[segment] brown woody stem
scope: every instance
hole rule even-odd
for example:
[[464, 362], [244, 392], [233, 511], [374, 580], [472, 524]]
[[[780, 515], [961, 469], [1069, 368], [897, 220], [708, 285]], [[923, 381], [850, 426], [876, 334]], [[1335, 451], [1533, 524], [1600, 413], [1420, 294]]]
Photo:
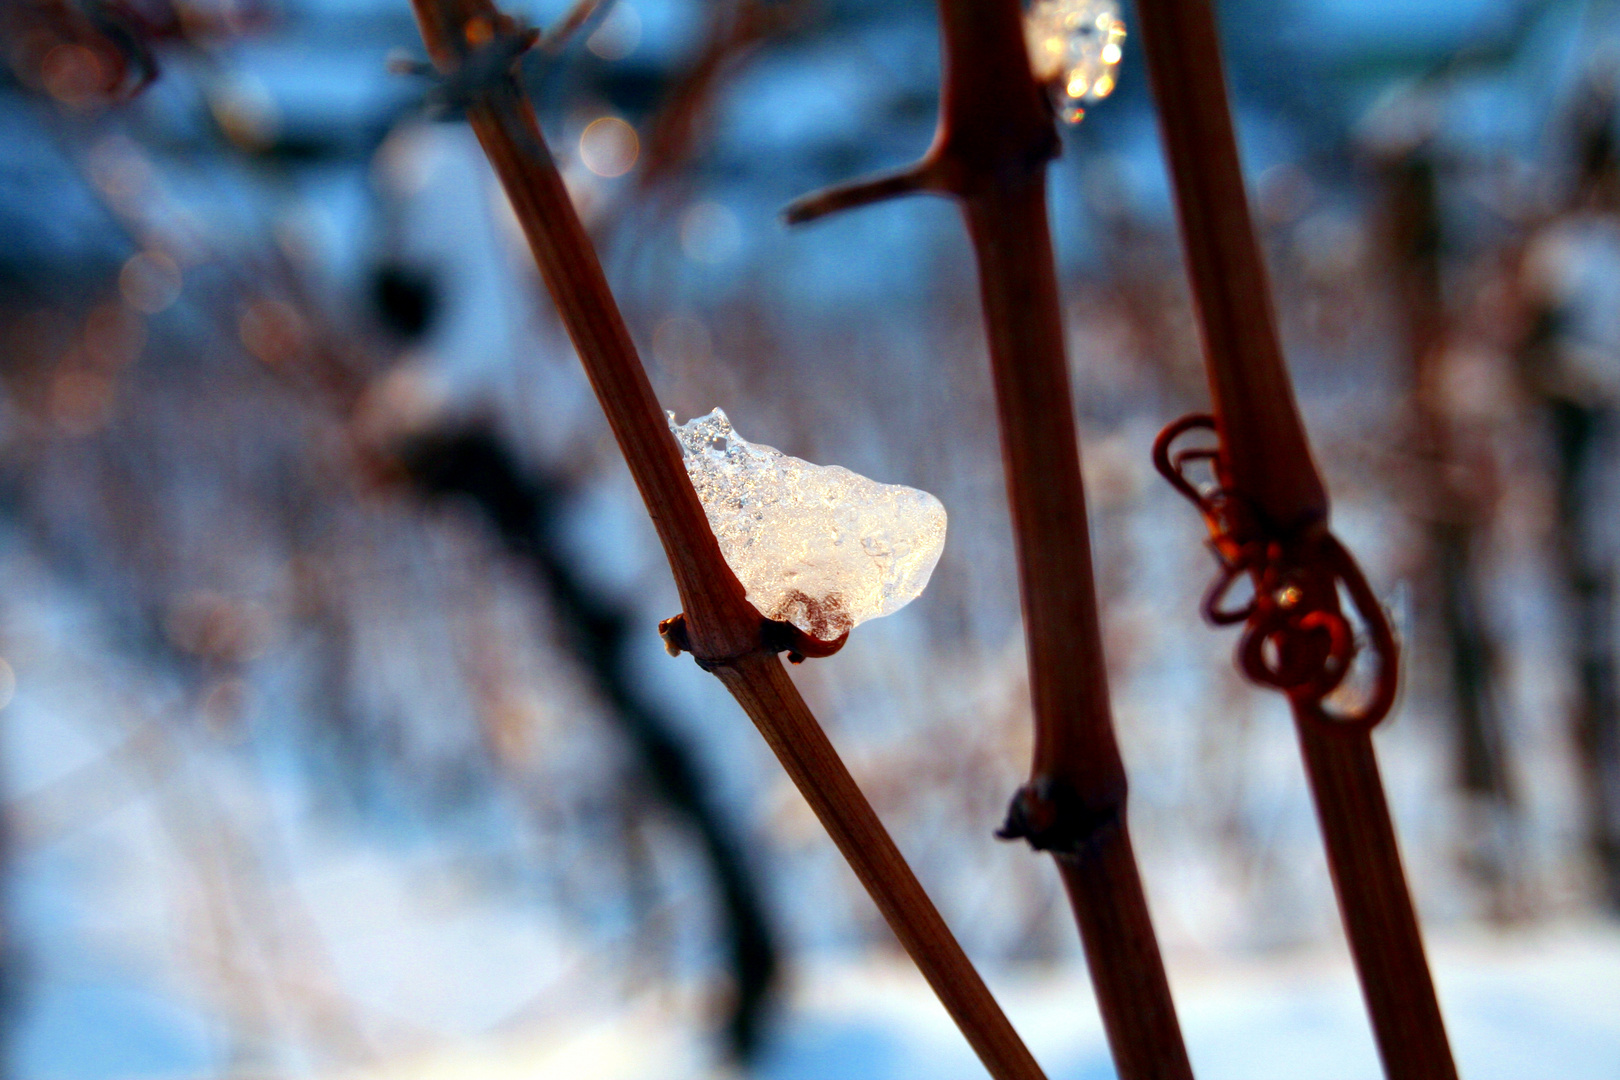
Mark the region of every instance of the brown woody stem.
[[1032, 781], [1014, 804], [1055, 791], [1068, 797], [1058, 802], [1056, 860], [1071, 899], [1116, 1068], [1123, 1079], [1192, 1077], [1127, 828], [1125, 772], [1113, 734], [1058, 290], [1046, 208], [1045, 171], [1058, 146], [1049, 104], [1031, 74], [1018, 0], [940, 0], [945, 54], [941, 121], [935, 152], [959, 196], [976, 255], [1018, 559], [1036, 729]]
[[940, 123], [934, 146], [916, 169], [802, 200], [789, 215], [792, 221], [922, 188], [910, 178], [927, 176], [929, 189], [957, 195], [975, 249], [1016, 542], [1036, 729], [1032, 779], [1017, 795], [1002, 837], [1021, 836], [1055, 856], [1073, 906], [1116, 1067], [1125, 1080], [1190, 1078], [1191, 1073], [1126, 825], [1126, 778], [1112, 728], [1053, 252], [1046, 212], [1045, 171], [1058, 146], [1050, 108], [1031, 73], [1017, 0], [940, 0], [945, 69]]
[[[539, 269], [590, 379], [664, 546], [685, 610], [679, 624], [680, 645], [718, 676], [758, 727], [992, 1076], [1002, 1080], [1041, 1080], [1043, 1075], [916, 880], [777, 659], [757, 613], [719, 550], [590, 242], [540, 133], [532, 108], [509, 74], [474, 88], [467, 115], [521, 222]], [[452, 77], [472, 53], [517, 30], [488, 0], [413, 0], [423, 37], [438, 69]]]
[[[1209, 0], [1137, 0], [1142, 36], [1176, 197], [1181, 233], [1204, 342], [1221, 446], [1222, 481], [1261, 519], [1268, 538], [1298, 537], [1326, 524], [1329, 498], [1314, 464], [1283, 357], [1260, 250], [1250, 218], [1229, 108], [1214, 13]], [[1446, 1080], [1456, 1075], [1367, 728], [1348, 730], [1296, 698], [1295, 717], [1341, 910], [1386, 1073], [1392, 1078]]]
[[1316, 718], [1296, 713], [1296, 726], [1328, 857], [1329, 867], [1386, 1075], [1394, 1080], [1455, 1080], [1456, 1072], [1400, 858], [1397, 841], [1387, 807], [1370, 730], [1343, 732], [1330, 729]]
[[1042, 1080], [1042, 1073], [948, 929], [795, 688], [779, 660], [772, 656], [756, 655], [715, 673], [757, 724], [789, 776], [801, 791], [909, 954], [917, 964], [992, 1076]]
[[1209, 0], [1140, 0], [1137, 6], [1143, 44], [1174, 187], [1184, 248], [1206, 354], [1211, 358], [1209, 378], [1232, 487], [1280, 530], [1293, 530], [1326, 518], [1329, 500], [1312, 460], [1277, 336], [1268, 279], [1252, 225], [1228, 105], [1213, 11]]
[[1031, 834], [1032, 844], [1052, 850], [1070, 897], [1116, 1067], [1123, 1079], [1192, 1077], [1126, 824], [1127, 782], [1113, 731], [1090, 553], [1086, 513], [1048, 222], [1043, 169], [1002, 188], [966, 198], [962, 205], [976, 253], [1017, 550], [1036, 730], [1032, 780], [1018, 802], [1062, 792], [1054, 804], [1053, 843]]

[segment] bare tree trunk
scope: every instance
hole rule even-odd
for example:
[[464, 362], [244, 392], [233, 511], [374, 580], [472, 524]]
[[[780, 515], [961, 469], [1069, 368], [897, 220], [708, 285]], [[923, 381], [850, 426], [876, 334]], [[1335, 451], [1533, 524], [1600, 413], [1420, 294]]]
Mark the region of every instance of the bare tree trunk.
[[1444, 357], [1448, 322], [1442, 294], [1442, 226], [1437, 198], [1437, 165], [1432, 148], [1420, 144], [1396, 147], [1377, 162], [1378, 178], [1384, 194], [1384, 237], [1412, 386], [1411, 449], [1418, 476], [1417, 499], [1428, 536], [1427, 599], [1418, 609], [1435, 612], [1448, 663], [1449, 703], [1454, 735], [1455, 780], [1477, 814], [1467, 840], [1468, 866], [1489, 890], [1497, 914], [1508, 914], [1518, 870], [1511, 825], [1516, 809], [1497, 675], [1498, 648], [1487, 616], [1476, 555], [1494, 494], [1488, 468], [1470, 468], [1465, 434], [1454, 430], [1444, 398]]
[[[1588, 844], [1597, 865], [1602, 895], [1609, 907], [1620, 910], [1620, 677], [1616, 663], [1612, 503], [1601, 484], [1618, 448], [1616, 426], [1620, 418], [1615, 381], [1596, 386], [1569, 356], [1568, 322], [1584, 313], [1564, 305], [1583, 303], [1583, 297], [1532, 296], [1528, 331], [1516, 354], [1524, 388], [1540, 411], [1551, 442], [1556, 510], [1553, 540], [1553, 558], [1567, 590], [1576, 692], [1570, 722], [1576, 752]], [[1613, 130], [1618, 107], [1611, 75], [1599, 76], [1587, 86], [1572, 110], [1569, 151], [1574, 181], [1565, 213], [1549, 223], [1612, 220], [1620, 213], [1620, 148]], [[1610, 355], [1606, 362], [1620, 365], [1620, 357]]]
[[1601, 519], [1604, 505], [1593, 498], [1593, 479], [1614, 453], [1613, 433], [1615, 417], [1612, 409], [1564, 400], [1546, 404], [1557, 452], [1557, 557], [1570, 594], [1577, 696], [1571, 721], [1582, 784], [1589, 842], [1596, 859], [1605, 903], [1620, 909], [1620, 688], [1617, 684], [1614, 631], [1614, 566], [1602, 555], [1597, 533], [1608, 525]]

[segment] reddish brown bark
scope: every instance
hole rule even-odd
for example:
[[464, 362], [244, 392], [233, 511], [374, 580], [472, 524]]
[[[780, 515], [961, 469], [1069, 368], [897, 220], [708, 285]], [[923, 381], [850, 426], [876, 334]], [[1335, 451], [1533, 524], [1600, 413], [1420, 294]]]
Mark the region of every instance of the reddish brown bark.
[[1369, 730], [1336, 731], [1319, 721], [1296, 714], [1296, 724], [1342, 916], [1386, 1074], [1394, 1080], [1442, 1080], [1456, 1075], [1430, 972], [1425, 961], [1420, 929], [1410, 900]]
[[[1386, 714], [1394, 695], [1396, 651], [1386, 618], [1351, 559], [1326, 530], [1328, 496], [1314, 464], [1283, 359], [1264, 267], [1250, 218], [1230, 115], [1213, 10], [1208, 0], [1138, 0], [1141, 31], [1173, 182], [1183, 243], [1203, 337], [1220, 447], [1215, 463], [1219, 492], [1208, 497], [1177, 483], [1205, 512], [1227, 571], [1222, 581], [1243, 570], [1254, 580], [1255, 600], [1241, 611], [1226, 615], [1218, 603], [1205, 602], [1214, 622], [1249, 621], [1239, 658], [1246, 673], [1289, 694], [1343, 917], [1386, 1073], [1402, 1080], [1456, 1076], [1371, 745], [1370, 729]], [[1349, 593], [1370, 635], [1380, 668], [1378, 688], [1359, 712], [1340, 717], [1322, 703], [1345, 677], [1357, 651], [1338, 597], [1341, 587]], [[1156, 450], [1161, 469], [1176, 482], [1182, 468], [1167, 455], [1174, 424]]]
[[[1176, 198], [1183, 246], [1206, 354], [1211, 358], [1209, 379], [1232, 485], [1280, 529], [1296, 529], [1326, 518], [1329, 500], [1312, 461], [1277, 337], [1267, 273], [1255, 238], [1230, 119], [1213, 9], [1208, 0], [1146, 0], [1138, 5], [1142, 39]], [[1215, 358], [1241, 358], [1242, 362], [1220, 363]]]
[[963, 205], [978, 261], [1008, 491], [1014, 523], [1036, 730], [1032, 779], [1015, 802], [1013, 829], [1055, 855], [1079, 926], [1110, 1047], [1122, 1078], [1192, 1076], [1126, 824], [1127, 781], [1112, 725], [1072, 404], [1045, 203], [1044, 177], [1038, 172], [1023, 183], [965, 197]]
[[774, 654], [789, 646], [750, 604], [719, 549], [597, 259], [527, 102], [509, 70], [525, 36], [487, 0], [415, 0], [416, 15], [433, 61], [456, 92], [465, 95], [469, 119], [510, 200], [547, 286], [612, 428], [665, 549], [684, 606], [683, 617], [667, 626], [667, 636], [719, 677], [758, 727], [992, 1076], [1006, 1080], [1039, 1080], [1043, 1075], [914, 877]]
[[1050, 107], [1031, 73], [1017, 0], [941, 0], [945, 66], [940, 122], [934, 146], [915, 168], [810, 196], [787, 211], [792, 222], [911, 192], [930, 191], [958, 198], [976, 255], [1017, 552], [1036, 731], [1031, 781], [1017, 795], [1002, 836], [1021, 836], [1054, 855], [1070, 896], [1116, 1066], [1123, 1078], [1188, 1078], [1191, 1074], [1126, 824], [1127, 784], [1112, 725], [1055, 268], [1046, 209], [1045, 171], [1058, 146]]

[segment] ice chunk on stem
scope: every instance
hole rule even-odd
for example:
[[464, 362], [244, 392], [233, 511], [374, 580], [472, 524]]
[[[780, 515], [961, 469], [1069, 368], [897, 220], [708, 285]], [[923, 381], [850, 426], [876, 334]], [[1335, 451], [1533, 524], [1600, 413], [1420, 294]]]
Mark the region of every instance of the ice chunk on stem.
[[839, 466], [817, 466], [739, 437], [723, 410], [719, 409], [678, 426], [673, 413], [668, 414], [686, 466], [726, 560], [744, 586], [748, 600], [768, 618], [789, 622], [822, 641], [832, 641], [860, 622], [898, 610], [922, 592], [943, 549], [946, 529], [945, 507], [933, 495], [909, 487], [878, 483]]
[[1066, 122], [1077, 123], [1086, 115], [1084, 105], [1102, 100], [1114, 91], [1126, 33], [1118, 0], [1034, 0], [1025, 17], [1025, 33], [1033, 71], [1038, 81], [1050, 86], [1059, 113]]

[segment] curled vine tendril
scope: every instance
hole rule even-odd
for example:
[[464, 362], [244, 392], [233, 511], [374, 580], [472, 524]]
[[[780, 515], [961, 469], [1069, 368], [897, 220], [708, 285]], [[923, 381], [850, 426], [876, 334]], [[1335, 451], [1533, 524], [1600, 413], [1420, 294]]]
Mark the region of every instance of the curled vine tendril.
[[[1352, 556], [1321, 522], [1290, 533], [1277, 530], [1226, 482], [1218, 447], [1173, 448], [1176, 441], [1189, 432], [1203, 430], [1219, 434], [1213, 416], [1195, 413], [1173, 422], [1160, 433], [1153, 446], [1153, 463], [1170, 484], [1197, 507], [1208, 528], [1219, 569], [1201, 604], [1204, 618], [1216, 626], [1246, 624], [1236, 655], [1238, 666], [1252, 681], [1284, 691], [1302, 713], [1341, 729], [1369, 729], [1380, 722], [1392, 708], [1398, 685], [1398, 647], [1386, 614]], [[1327, 705], [1325, 699], [1343, 684], [1363, 648], [1371, 652], [1377, 663], [1376, 677], [1366, 699], [1345, 712]], [[1188, 468], [1206, 465], [1216, 478], [1213, 485], [1200, 487], [1187, 477]], [[1247, 575], [1254, 591], [1247, 603], [1232, 604], [1233, 585]], [[1342, 587], [1367, 635], [1361, 643], [1339, 598]]]

